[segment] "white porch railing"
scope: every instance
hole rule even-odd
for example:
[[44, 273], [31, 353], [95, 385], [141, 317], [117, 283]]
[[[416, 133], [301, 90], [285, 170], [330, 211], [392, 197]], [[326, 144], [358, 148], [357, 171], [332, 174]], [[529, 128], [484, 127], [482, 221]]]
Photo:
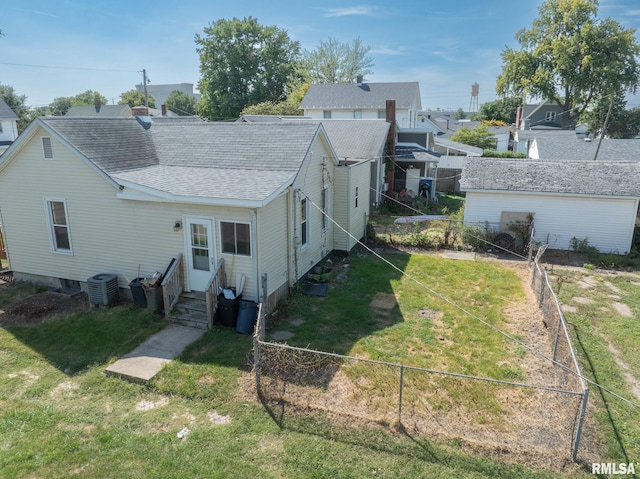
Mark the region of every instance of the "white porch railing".
[[168, 270], [161, 284], [162, 288], [164, 305], [165, 317], [168, 318], [174, 305], [178, 302], [180, 295], [184, 291], [183, 270], [183, 254], [178, 254]]
[[213, 322], [218, 306], [218, 295], [220, 291], [225, 285], [224, 261], [221, 257], [218, 262], [215, 270], [211, 277], [205, 290], [206, 306], [208, 326], [210, 330], [213, 326]]

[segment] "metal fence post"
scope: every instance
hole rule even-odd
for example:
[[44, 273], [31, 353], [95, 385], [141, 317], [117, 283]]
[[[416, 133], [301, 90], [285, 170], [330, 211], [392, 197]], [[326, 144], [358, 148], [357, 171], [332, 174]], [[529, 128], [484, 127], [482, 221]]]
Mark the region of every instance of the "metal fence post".
[[259, 351], [260, 343], [258, 336], [263, 335], [262, 331], [264, 327], [264, 313], [262, 312], [262, 308], [259, 308], [259, 312], [257, 320], [257, 325], [256, 330], [253, 337], [253, 342], [254, 352], [253, 356], [255, 378], [256, 384], [256, 392], [258, 397], [260, 397], [260, 368]]
[[541, 281], [539, 297], [539, 307], [543, 309], [544, 299], [544, 293], [546, 282], [546, 267], [545, 267], [540, 280]]
[[398, 426], [400, 427], [402, 423], [402, 404], [403, 388], [404, 366], [400, 365], [400, 372], [399, 393], [399, 398], [398, 419]]
[[575, 463], [577, 457], [582, 427], [585, 415], [586, 415], [586, 410], [589, 392], [589, 388], [585, 388], [584, 391], [581, 404], [580, 409], [579, 417], [576, 430], [572, 454], [572, 459]]

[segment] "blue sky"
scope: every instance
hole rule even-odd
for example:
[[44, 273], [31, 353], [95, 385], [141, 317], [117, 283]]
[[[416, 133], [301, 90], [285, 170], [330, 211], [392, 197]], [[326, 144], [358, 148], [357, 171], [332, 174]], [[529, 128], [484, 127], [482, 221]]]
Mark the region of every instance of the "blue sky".
[[[505, 46], [518, 47], [513, 37], [519, 29], [530, 27], [543, 0], [461, 0], [333, 1], [238, 0], [233, 1], [199, 0], [170, 1], [74, 0], [0, 0], [0, 27], [6, 35], [0, 39], [0, 82], [27, 96], [27, 104], [34, 106], [49, 104], [56, 97], [75, 95], [89, 89], [98, 91], [112, 102], [117, 102], [121, 93], [142, 82], [141, 70], [145, 68], [152, 83], [199, 83], [199, 60], [195, 50], [194, 36], [217, 19], [253, 16], [263, 25], [275, 25], [284, 30], [306, 50], [312, 50], [330, 36], [347, 43], [359, 36], [371, 49], [370, 54], [375, 64], [367, 78], [370, 82], [419, 81], [423, 108], [469, 109], [472, 83], [480, 84], [479, 104], [495, 99], [495, 80], [501, 69], [500, 53]], [[636, 0], [600, 0], [599, 17], [613, 17], [626, 28], [640, 28], [640, 2]]]

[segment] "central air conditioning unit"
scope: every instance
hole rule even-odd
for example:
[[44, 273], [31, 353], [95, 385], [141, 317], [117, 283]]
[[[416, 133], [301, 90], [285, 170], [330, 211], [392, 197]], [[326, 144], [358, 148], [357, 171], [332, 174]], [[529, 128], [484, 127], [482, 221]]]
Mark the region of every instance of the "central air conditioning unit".
[[118, 299], [118, 280], [115, 274], [102, 273], [91, 277], [87, 279], [88, 291], [89, 303], [96, 306], [105, 305], [110, 305]]

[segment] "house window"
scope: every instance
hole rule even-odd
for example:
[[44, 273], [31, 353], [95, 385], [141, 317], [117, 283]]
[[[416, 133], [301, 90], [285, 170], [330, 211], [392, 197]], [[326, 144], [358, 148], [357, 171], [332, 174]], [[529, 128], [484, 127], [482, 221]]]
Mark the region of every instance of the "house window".
[[3, 133], [3, 129], [2, 122], [0, 122], [0, 133]]
[[301, 209], [300, 213], [301, 215], [301, 244], [304, 248], [304, 246], [308, 245], [309, 239], [309, 223], [308, 218], [309, 214], [308, 207], [308, 202], [306, 198], [303, 198], [300, 203]]
[[323, 110], [323, 118], [326, 119], [331, 119], [332, 115], [332, 112], [329, 110]]
[[556, 119], [556, 112], [554, 111], [547, 111], [545, 115], [545, 120], [548, 121], [555, 121]]
[[386, 119], [386, 110], [382, 109], [378, 109], [377, 114], [378, 119]]
[[53, 150], [51, 139], [50, 137], [42, 137], [42, 142], [44, 157], [46, 159], [54, 159]]
[[251, 254], [250, 225], [246, 223], [225, 222], [221, 221], [220, 224], [222, 248], [222, 253], [250, 256]]
[[359, 196], [359, 187], [356, 187], [355, 190], [355, 208], [358, 208]]
[[353, 118], [356, 119], [361, 119], [362, 117], [362, 111], [360, 110], [354, 110], [353, 113]]
[[69, 254], [72, 252], [66, 204], [65, 200], [51, 199], [45, 199], [48, 219], [52, 251], [56, 252]]
[[329, 187], [327, 186], [323, 189], [322, 200], [322, 223], [323, 229], [327, 229], [329, 225], [329, 204], [330, 200], [329, 193]]

